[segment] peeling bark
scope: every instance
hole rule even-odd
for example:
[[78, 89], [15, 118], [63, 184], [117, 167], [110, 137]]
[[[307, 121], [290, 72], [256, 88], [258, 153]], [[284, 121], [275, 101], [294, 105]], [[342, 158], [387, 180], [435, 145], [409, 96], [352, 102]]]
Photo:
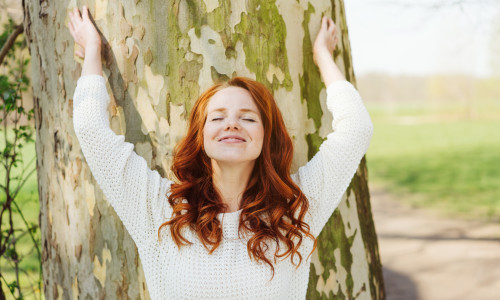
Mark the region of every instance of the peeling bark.
[[[341, 36], [335, 58], [349, 80], [354, 83], [347, 30], [342, 2], [338, 0], [261, 1], [251, 0], [216, 1], [206, 0], [136, 1], [127, 2], [102, 0], [88, 3], [103, 39], [104, 75], [107, 79], [110, 95], [110, 126], [115, 133], [125, 135], [126, 141], [133, 143], [138, 154], [145, 158], [150, 168], [158, 170], [163, 176], [169, 176], [173, 147], [185, 133], [188, 113], [199, 94], [215, 82], [237, 75], [259, 80], [273, 91], [295, 145], [294, 172], [316, 152], [320, 143], [331, 130], [331, 114], [327, 113], [325, 101], [326, 92], [312, 58], [312, 40], [319, 29], [321, 15], [331, 15], [339, 27]], [[75, 2], [25, 1], [25, 32], [31, 51], [35, 111], [37, 163], [40, 202], [45, 295], [47, 299], [130, 299], [149, 299], [148, 293], [136, 247], [90, 173], [72, 127], [72, 96], [82, 68], [74, 59], [72, 41], [67, 28], [67, 12], [74, 7]], [[383, 299], [384, 293], [376, 237], [370, 210], [364, 159], [344, 200], [320, 235], [318, 251], [314, 255], [309, 284], [308, 299], [340, 298]]]

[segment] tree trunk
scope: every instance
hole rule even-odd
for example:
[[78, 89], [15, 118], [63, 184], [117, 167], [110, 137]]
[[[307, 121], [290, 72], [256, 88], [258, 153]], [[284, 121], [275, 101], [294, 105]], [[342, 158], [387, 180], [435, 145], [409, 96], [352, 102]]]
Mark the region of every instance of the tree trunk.
[[[104, 71], [111, 93], [110, 116], [111, 129], [135, 145], [136, 152], [147, 160], [150, 167], [168, 177], [173, 147], [186, 131], [186, 117], [198, 95], [216, 81], [237, 75], [250, 77], [263, 83], [272, 89], [295, 143], [295, 158], [292, 172], [307, 162], [317, 150], [324, 137], [331, 131], [331, 114], [327, 111], [325, 101], [326, 91], [312, 57], [312, 40], [318, 32], [322, 15], [331, 15], [341, 30], [341, 39], [334, 55], [349, 81], [354, 81], [344, 9], [341, 0], [323, 1], [182, 0], [172, 1], [132, 1], [124, 3], [104, 0], [88, 4], [103, 38]], [[43, 270], [46, 299], [82, 299], [149, 298], [139, 258], [134, 243], [105, 199], [86, 164], [72, 127], [72, 96], [82, 68], [74, 59], [72, 40], [66, 25], [68, 21], [67, 13], [76, 2], [25, 1], [25, 30], [32, 56], [38, 177], [41, 210], [40, 215], [43, 245]], [[313, 257], [309, 286], [308, 298], [340, 298], [383, 299], [384, 293], [377, 243], [371, 214], [364, 159], [344, 199], [319, 237], [319, 249]]]

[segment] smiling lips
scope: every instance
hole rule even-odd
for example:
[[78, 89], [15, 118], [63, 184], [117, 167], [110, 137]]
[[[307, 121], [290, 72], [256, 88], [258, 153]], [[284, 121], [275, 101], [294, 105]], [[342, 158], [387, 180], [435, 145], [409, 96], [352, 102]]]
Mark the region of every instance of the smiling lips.
[[235, 135], [228, 135], [223, 137], [218, 140], [219, 142], [236, 143], [245, 142], [247, 141], [243, 138], [239, 136]]

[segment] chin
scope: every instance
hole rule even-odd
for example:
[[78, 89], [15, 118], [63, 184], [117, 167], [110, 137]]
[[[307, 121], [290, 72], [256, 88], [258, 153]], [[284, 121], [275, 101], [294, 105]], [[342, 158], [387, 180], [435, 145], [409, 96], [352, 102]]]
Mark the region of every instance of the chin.
[[235, 164], [246, 163], [250, 163], [255, 162], [256, 159], [254, 158], [249, 159], [251, 158], [246, 159], [241, 157], [241, 156], [234, 157], [230, 156], [225, 156], [221, 157], [212, 157], [212, 160], [216, 161], [218, 163], [228, 163]]
[[219, 163], [246, 163], [250, 162], [249, 160], [245, 160], [240, 158], [235, 158], [226, 157], [222, 158], [215, 158], [214, 160]]

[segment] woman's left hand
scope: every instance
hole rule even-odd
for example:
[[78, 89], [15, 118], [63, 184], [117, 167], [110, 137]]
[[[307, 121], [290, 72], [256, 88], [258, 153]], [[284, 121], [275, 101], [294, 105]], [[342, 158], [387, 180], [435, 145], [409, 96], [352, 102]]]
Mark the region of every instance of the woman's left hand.
[[99, 34], [96, 28], [92, 22], [89, 16], [89, 12], [87, 7], [83, 6], [82, 12], [81, 16], [79, 10], [76, 6], [73, 11], [68, 14], [70, 18], [68, 25], [70, 33], [75, 41], [80, 47], [76, 52], [77, 55], [83, 58], [85, 57], [85, 53], [87, 49], [93, 47], [97, 47], [99, 50], [101, 46], [101, 39]]
[[318, 65], [318, 61], [320, 56], [327, 55], [331, 57], [338, 41], [337, 28], [335, 24], [331, 18], [324, 16], [322, 19], [321, 27], [313, 46], [313, 58], [316, 65]]

